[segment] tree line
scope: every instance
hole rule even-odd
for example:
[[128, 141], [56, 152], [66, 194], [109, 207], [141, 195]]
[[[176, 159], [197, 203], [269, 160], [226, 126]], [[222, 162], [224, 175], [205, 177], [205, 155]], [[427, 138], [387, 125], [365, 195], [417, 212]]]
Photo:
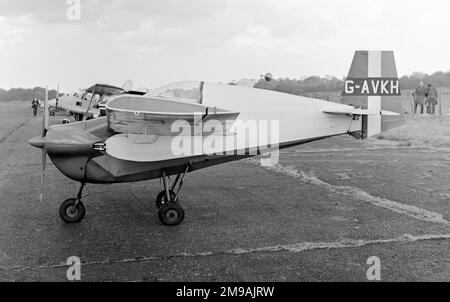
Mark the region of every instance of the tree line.
[[[257, 82], [254, 87], [297, 95], [311, 95], [311, 93], [328, 92], [342, 91], [344, 84], [345, 78], [340, 79], [336, 77], [332, 76], [318, 77], [320, 76], [312, 76], [302, 79], [279, 78], [268, 82], [262, 79]], [[436, 87], [450, 87], [450, 72], [443, 72], [439, 71], [430, 75], [420, 72], [416, 72], [409, 76], [404, 76], [399, 79], [401, 89], [414, 89], [419, 86], [419, 83], [422, 82], [426, 85], [431, 84]]]
[[[318, 77], [320, 76], [311, 76], [300, 79], [278, 78], [268, 82], [262, 79], [257, 82], [254, 87], [277, 91], [297, 95], [307, 96], [313, 93], [342, 91], [344, 84], [345, 78], [340, 79], [333, 76]], [[431, 84], [436, 87], [450, 87], [450, 72], [445, 72], [439, 71], [430, 75], [420, 72], [416, 72], [409, 76], [404, 76], [399, 79], [401, 89], [413, 89], [417, 87], [421, 81], [426, 85]], [[45, 89], [40, 87], [36, 87], [31, 89], [15, 88], [8, 90], [0, 89], [0, 101], [28, 100], [30, 101], [35, 97], [43, 100], [45, 96]], [[56, 90], [49, 90], [49, 100], [56, 97]]]
[[[15, 88], [8, 90], [0, 89], [0, 101], [30, 101], [30, 103], [35, 96], [42, 101], [45, 97], [45, 88], [35, 87], [36, 88], [29, 89], [19, 88]], [[48, 93], [49, 99], [52, 99], [56, 97], [57, 91], [55, 90], [49, 90]]]

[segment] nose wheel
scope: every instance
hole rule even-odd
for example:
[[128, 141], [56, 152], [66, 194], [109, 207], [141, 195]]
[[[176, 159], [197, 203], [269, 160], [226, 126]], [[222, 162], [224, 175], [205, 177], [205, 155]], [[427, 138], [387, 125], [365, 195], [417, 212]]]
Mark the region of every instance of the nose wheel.
[[162, 224], [169, 226], [174, 226], [178, 225], [183, 221], [185, 216], [185, 212], [183, 208], [180, 203], [178, 196], [178, 194], [183, 184], [183, 180], [189, 169], [191, 164], [188, 164], [183, 174], [178, 174], [176, 178], [174, 183], [170, 186], [166, 173], [163, 169], [162, 174], [162, 181], [165, 189], [158, 194], [155, 202], [158, 209], [158, 216]]
[[64, 200], [59, 209], [59, 214], [61, 218], [64, 222], [72, 224], [81, 222], [84, 219], [86, 211], [84, 204], [81, 202], [82, 192], [85, 184], [81, 184], [79, 191], [76, 198], [71, 198]]
[[67, 223], [79, 223], [84, 218], [86, 210], [82, 202], [80, 201], [77, 203], [75, 198], [69, 198], [62, 203], [59, 210], [59, 213], [62, 220]]

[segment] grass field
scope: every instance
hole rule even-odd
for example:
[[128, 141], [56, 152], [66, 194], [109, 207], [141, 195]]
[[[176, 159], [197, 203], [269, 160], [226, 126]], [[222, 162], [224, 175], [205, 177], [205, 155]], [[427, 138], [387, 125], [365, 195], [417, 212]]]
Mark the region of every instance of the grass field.
[[406, 122], [403, 126], [384, 133], [378, 136], [379, 143], [391, 142], [399, 146], [419, 146], [439, 148], [450, 148], [450, 116], [446, 114], [450, 113], [450, 88], [438, 88], [439, 98], [442, 108], [442, 116], [418, 115], [412, 116], [412, 90], [402, 90], [402, 102], [405, 113]]
[[404, 126], [385, 132], [374, 138], [378, 144], [392, 144], [399, 147], [418, 146], [440, 148], [450, 148], [450, 116], [444, 116], [440, 117], [436, 116], [416, 116], [413, 118], [405, 115], [406, 122]]

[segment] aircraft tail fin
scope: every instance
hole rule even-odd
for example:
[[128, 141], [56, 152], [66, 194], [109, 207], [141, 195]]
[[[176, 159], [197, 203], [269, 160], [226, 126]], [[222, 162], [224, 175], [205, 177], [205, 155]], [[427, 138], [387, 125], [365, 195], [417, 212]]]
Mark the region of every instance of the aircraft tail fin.
[[[379, 112], [379, 114], [364, 115], [362, 118], [363, 128], [363, 138], [370, 137], [399, 126], [404, 123], [403, 112], [401, 101], [401, 94], [394, 55], [393, 51], [356, 51], [351, 66], [348, 76], [345, 81], [342, 93], [342, 103], [355, 106], [362, 109], [366, 109], [372, 112]], [[398, 113], [398, 115], [387, 115], [381, 114], [385, 111]]]

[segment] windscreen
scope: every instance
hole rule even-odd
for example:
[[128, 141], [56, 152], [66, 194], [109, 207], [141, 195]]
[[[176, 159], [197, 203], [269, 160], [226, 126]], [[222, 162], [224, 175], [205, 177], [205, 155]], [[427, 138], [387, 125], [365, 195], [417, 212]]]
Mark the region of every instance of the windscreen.
[[149, 96], [166, 98], [175, 99], [191, 102], [200, 103], [201, 97], [201, 82], [197, 81], [190, 81], [188, 82], [180, 82], [171, 84], [151, 90], [146, 94]]

